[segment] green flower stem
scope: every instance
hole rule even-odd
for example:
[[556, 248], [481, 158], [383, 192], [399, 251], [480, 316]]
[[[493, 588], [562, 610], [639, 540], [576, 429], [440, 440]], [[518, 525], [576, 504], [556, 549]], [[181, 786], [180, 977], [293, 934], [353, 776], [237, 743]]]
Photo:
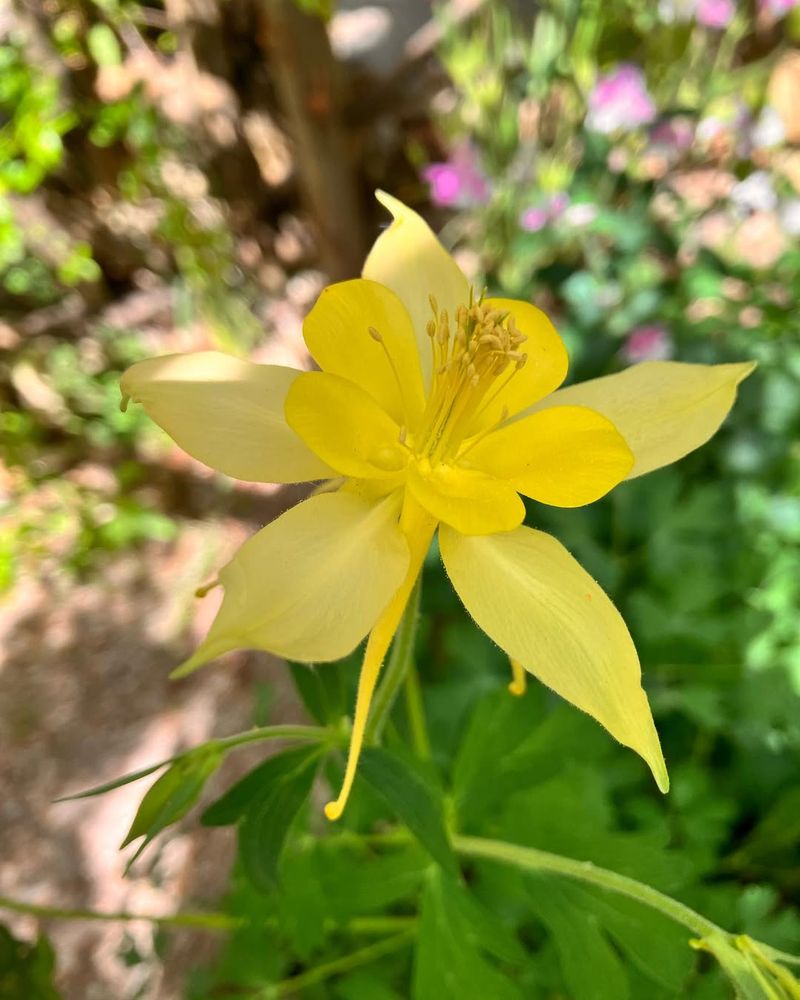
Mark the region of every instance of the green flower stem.
[[322, 727], [299, 725], [279, 725], [275, 726], [260, 727], [213, 741], [221, 750], [229, 750], [253, 742], [270, 739], [277, 739], [296, 740], [308, 742], [324, 742], [332, 737], [331, 729]]
[[205, 743], [182, 752], [137, 771], [127, 774], [96, 787], [55, 799], [57, 803], [99, 795], [139, 780], [202, 749], [214, 749], [224, 752], [257, 741], [272, 739], [297, 740], [322, 743], [335, 740], [335, 734], [329, 729], [320, 727], [296, 725], [280, 725], [278, 726], [260, 727], [227, 737], [209, 740]]
[[321, 965], [252, 994], [248, 995], [247, 1000], [276, 1000], [296, 994], [303, 989], [352, 970], [400, 950], [410, 944], [414, 935], [413, 929], [409, 929]]
[[[158, 915], [125, 911], [97, 911], [88, 909], [57, 907], [24, 902], [0, 896], [0, 908], [44, 919], [58, 919], [115, 922], [147, 921], [153, 925], [229, 932], [252, 924], [248, 918], [217, 912], [181, 912], [169, 915]], [[416, 918], [397, 916], [368, 916], [353, 918], [341, 925], [331, 922], [330, 927], [331, 931], [339, 929], [354, 935], [384, 935], [388, 933], [410, 932], [416, 925]], [[278, 918], [272, 918], [257, 922], [259, 926], [278, 927]]]
[[428, 734], [419, 676], [414, 663], [410, 662], [406, 673], [404, 689], [406, 712], [409, 723], [412, 747], [419, 758], [427, 759], [431, 758], [431, 747]]
[[458, 852], [466, 856], [501, 862], [529, 872], [552, 872], [606, 889], [633, 899], [658, 911], [687, 928], [700, 937], [705, 937], [711, 934], [722, 934], [728, 938], [728, 933], [689, 907], [649, 886], [623, 875], [597, 866], [590, 862], [579, 861], [551, 853], [498, 841], [472, 837], [455, 836], [454, 846]]
[[421, 585], [419, 577], [410, 596], [398, 628], [381, 685], [376, 693], [366, 731], [365, 740], [368, 744], [379, 740], [402, 684], [412, 663], [416, 633], [418, 623]]

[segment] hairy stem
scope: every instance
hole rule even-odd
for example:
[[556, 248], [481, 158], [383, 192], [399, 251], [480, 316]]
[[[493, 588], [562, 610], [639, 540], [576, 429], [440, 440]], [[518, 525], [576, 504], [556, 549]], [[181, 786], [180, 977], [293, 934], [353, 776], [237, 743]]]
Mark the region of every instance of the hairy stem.
[[408, 718], [412, 745], [415, 752], [420, 758], [427, 759], [431, 758], [431, 747], [428, 733], [418, 672], [414, 663], [410, 662], [406, 673], [404, 689], [406, 712]]
[[689, 907], [651, 887], [621, 874], [597, 866], [590, 862], [579, 861], [540, 850], [482, 838], [459, 836], [454, 838], [454, 846], [459, 853], [469, 857], [498, 861], [531, 872], [552, 872], [609, 890], [636, 900], [658, 911], [702, 937], [715, 933], [728, 934], [724, 930]]
[[418, 623], [421, 587], [421, 574], [412, 591], [396, 633], [382, 683], [376, 693], [366, 732], [366, 742], [375, 742], [379, 740], [400, 689], [406, 677], [413, 658], [416, 633]]

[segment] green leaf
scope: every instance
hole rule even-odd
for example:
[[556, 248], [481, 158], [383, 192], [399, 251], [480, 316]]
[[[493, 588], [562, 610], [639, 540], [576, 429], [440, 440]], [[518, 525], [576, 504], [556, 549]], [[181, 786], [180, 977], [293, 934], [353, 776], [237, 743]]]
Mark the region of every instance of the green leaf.
[[680, 995], [696, 958], [688, 945], [690, 932], [668, 918], [628, 898], [581, 886], [562, 882], [561, 889], [565, 899], [569, 899], [574, 909], [595, 915], [605, 930], [643, 974], [666, 989]]
[[459, 884], [454, 886], [450, 894], [449, 904], [454, 906], [463, 925], [468, 939], [472, 941], [476, 948], [481, 948], [502, 961], [512, 964], [524, 964], [527, 960], [526, 952], [511, 929], [483, 906], [467, 888]]
[[[394, 848], [388, 853], [380, 853], [346, 833], [314, 844], [313, 853], [317, 879], [322, 888], [330, 916], [338, 923], [344, 923], [354, 917], [383, 911], [401, 905], [405, 910], [415, 905], [421, 881], [430, 865], [429, 855], [414, 841], [409, 841], [404, 847]], [[294, 854], [288, 854], [283, 867], [294, 865]]]
[[129, 864], [136, 860], [144, 849], [159, 832], [181, 819], [197, 801], [208, 779], [218, 767], [223, 757], [223, 751], [215, 745], [211, 744], [177, 759], [148, 791], [141, 802], [129, 831], [121, 846], [123, 848], [141, 836], [145, 838]]
[[128, 774], [103, 784], [84, 791], [57, 798], [56, 803], [65, 802], [100, 795], [138, 780], [149, 775], [171, 763], [173, 759], [168, 759], [145, 768]]
[[486, 959], [482, 953], [481, 943], [469, 923], [464, 920], [463, 905], [458, 902], [458, 895], [466, 891], [456, 882], [439, 871], [433, 871], [428, 879], [422, 900], [419, 931], [415, 956], [412, 1000], [522, 1000], [522, 995], [516, 985], [503, 973]]
[[260, 795], [250, 801], [241, 818], [239, 829], [239, 854], [246, 874], [254, 886], [267, 893], [274, 888], [277, 880], [278, 866], [289, 830], [302, 805], [310, 793], [316, 770], [316, 755], [303, 765], [291, 771], [275, 784], [264, 789]]
[[306, 761], [320, 754], [319, 747], [303, 747], [289, 750], [271, 757], [256, 767], [207, 807], [200, 817], [200, 822], [205, 826], [226, 826], [237, 823], [252, 801], [257, 798], [261, 798], [293, 772], [303, 766]]
[[293, 663], [289, 665], [295, 686], [306, 708], [314, 719], [322, 724], [338, 721], [345, 712], [345, 700], [343, 678], [343, 671], [346, 667], [346, 663], [325, 664], [321, 666]]
[[571, 1000], [628, 1000], [630, 993], [627, 975], [620, 959], [604, 935], [596, 914], [575, 906], [561, 881], [550, 876], [534, 876], [529, 879], [529, 894], [532, 907], [547, 928], [553, 939]]
[[52, 982], [55, 969], [54, 953], [49, 941], [43, 936], [33, 943], [18, 940], [2, 925], [0, 925], [0, 1000], [60, 1000], [60, 995], [54, 987]]
[[409, 829], [435, 860], [446, 870], [455, 873], [458, 867], [445, 827], [441, 800], [432, 787], [427, 783], [398, 756], [382, 748], [370, 747], [363, 751], [359, 767], [360, 774]]
[[92, 26], [87, 33], [87, 46], [92, 57], [97, 65], [102, 67], [119, 65], [122, 60], [120, 45], [114, 32], [107, 24], [99, 23]]

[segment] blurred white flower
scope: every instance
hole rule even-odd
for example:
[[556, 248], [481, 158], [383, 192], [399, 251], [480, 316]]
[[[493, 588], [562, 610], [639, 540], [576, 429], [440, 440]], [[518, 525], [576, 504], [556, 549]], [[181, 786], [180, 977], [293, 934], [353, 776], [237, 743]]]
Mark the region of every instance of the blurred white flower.
[[779, 215], [782, 226], [785, 232], [792, 236], [800, 236], [800, 198], [794, 198], [783, 203], [779, 211]]
[[563, 218], [566, 223], [572, 226], [581, 227], [588, 225], [597, 218], [598, 210], [594, 204], [585, 202], [576, 204], [570, 206], [564, 211]]
[[766, 170], [759, 170], [751, 174], [746, 178], [735, 185], [730, 195], [730, 199], [739, 209], [747, 211], [761, 211], [768, 212], [773, 210], [777, 207], [778, 198], [773, 186], [771, 175]]
[[697, 0], [659, 0], [658, 7], [658, 14], [661, 21], [665, 23], [687, 22], [694, 19], [697, 5]]
[[786, 139], [786, 133], [782, 118], [774, 107], [767, 105], [762, 110], [757, 121], [750, 130], [750, 139], [754, 148], [765, 149], [780, 145]]

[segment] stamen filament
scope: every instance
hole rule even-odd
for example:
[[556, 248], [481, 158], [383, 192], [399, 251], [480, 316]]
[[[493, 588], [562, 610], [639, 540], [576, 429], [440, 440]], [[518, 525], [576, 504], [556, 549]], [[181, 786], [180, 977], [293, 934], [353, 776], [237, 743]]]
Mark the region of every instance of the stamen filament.
[[368, 332], [371, 338], [379, 344], [383, 350], [394, 377], [398, 391], [401, 405], [403, 407], [403, 411], [407, 416], [407, 411], [405, 403], [403, 384], [394, 361], [382, 336], [378, 330], [373, 326], [368, 326]]

